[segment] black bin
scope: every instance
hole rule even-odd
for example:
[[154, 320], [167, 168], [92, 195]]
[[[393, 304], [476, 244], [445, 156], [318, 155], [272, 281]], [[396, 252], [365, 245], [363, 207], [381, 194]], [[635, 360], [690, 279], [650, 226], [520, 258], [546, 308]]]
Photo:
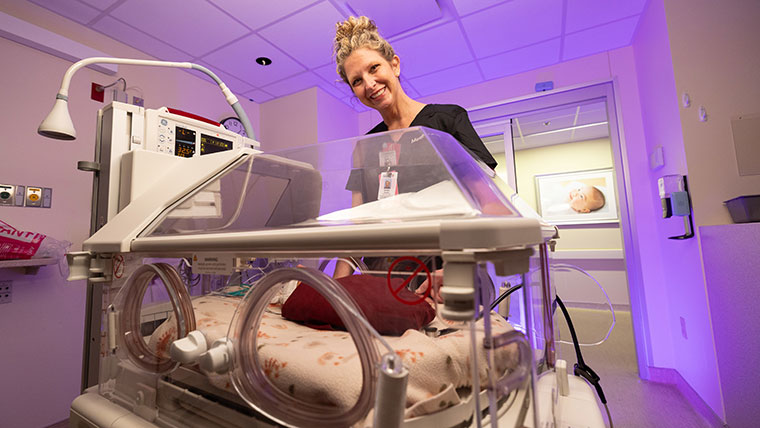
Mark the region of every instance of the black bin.
[[760, 222], [760, 195], [744, 195], [725, 201], [724, 203], [728, 209], [733, 221], [737, 223]]

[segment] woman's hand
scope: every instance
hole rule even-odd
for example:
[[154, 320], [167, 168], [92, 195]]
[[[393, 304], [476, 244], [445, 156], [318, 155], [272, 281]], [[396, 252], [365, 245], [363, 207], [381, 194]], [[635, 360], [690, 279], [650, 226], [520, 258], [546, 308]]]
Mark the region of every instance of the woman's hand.
[[443, 269], [437, 269], [431, 276], [430, 282], [426, 279], [415, 291], [416, 294], [421, 295], [425, 295], [432, 284], [429, 296], [435, 302], [439, 303], [443, 303], [443, 300], [440, 294], [440, 289], [442, 285], [443, 281]]

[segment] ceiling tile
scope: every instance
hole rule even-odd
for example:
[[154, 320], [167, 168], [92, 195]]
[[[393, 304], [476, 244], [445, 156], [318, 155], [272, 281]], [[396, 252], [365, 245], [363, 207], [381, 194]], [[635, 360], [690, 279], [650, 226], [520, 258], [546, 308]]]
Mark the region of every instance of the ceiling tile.
[[257, 1], [254, 8], [249, 0], [211, 0], [211, 1], [250, 28], [256, 30], [296, 11], [315, 3], [318, 0], [291, 0]]
[[101, 14], [97, 9], [91, 7], [76, 0], [30, 0], [31, 2], [50, 10], [58, 14], [83, 24], [86, 24]]
[[324, 91], [331, 95], [337, 99], [342, 99], [352, 95], [352, 93], [348, 93], [344, 90], [337, 86], [329, 83], [324, 82], [320, 82], [317, 86]]
[[[144, 0], [130, 0], [115, 8], [110, 14], [128, 24], [195, 56], [200, 56], [216, 49], [246, 34], [249, 30], [204, 0], [164, 0], [160, 1]], [[203, 23], [201, 28], [198, 23]]]
[[407, 78], [412, 78], [445, 68], [471, 61], [473, 58], [456, 21], [393, 42], [394, 49], [401, 60], [401, 74]]
[[558, 38], [550, 41], [515, 50], [483, 59], [478, 61], [485, 76], [488, 80], [519, 73], [526, 71], [535, 69], [557, 63], [560, 55], [560, 39]]
[[416, 88], [414, 88], [412, 84], [406, 78], [402, 76], [400, 80], [402, 88], [407, 95], [412, 98], [418, 98], [420, 95]]
[[335, 63], [330, 63], [313, 69], [314, 72], [328, 82], [335, 82], [338, 84], [345, 86], [347, 91], [351, 92], [347, 84], [344, 82], [342, 80], [336, 71], [336, 67]]
[[645, 7], [646, 0], [574, 0], [567, 3], [566, 21], [565, 28], [566, 33], [570, 33], [641, 13]]
[[243, 95], [257, 103], [262, 103], [274, 99], [274, 96], [264, 91], [260, 90], [255, 90], [244, 93]]
[[563, 61], [629, 45], [630, 43], [638, 21], [638, 17], [634, 17], [568, 35], [564, 37]]
[[561, 30], [561, 23], [562, 0], [515, 0], [466, 17], [461, 20], [468, 38], [477, 57], [481, 58], [495, 54], [508, 51], [560, 36]]
[[[252, 85], [233, 76], [203, 61], [198, 61], [198, 64], [206, 67], [218, 76], [230, 90], [237, 94], [242, 94], [256, 89]], [[194, 74], [199, 75], [213, 83], [217, 84], [216, 82], [204, 73], [196, 70]]]
[[482, 81], [480, 73], [476, 64], [472, 62], [416, 78], [409, 79], [410, 82], [419, 92], [421, 96], [426, 96], [478, 83]]
[[302, 11], [260, 31], [260, 35], [308, 67], [316, 67], [332, 62], [332, 44], [335, 32], [335, 24], [344, 19], [341, 13], [328, 2], [323, 2]]
[[461, 17], [468, 14], [496, 4], [504, 2], [506, 0], [452, 0], [457, 12]]
[[[303, 71], [304, 68], [267, 42], [256, 35], [252, 34], [210, 54], [205, 56], [203, 60], [217, 67], [221, 70], [246, 81], [253, 86], [260, 88], [264, 85], [274, 82]], [[267, 66], [262, 66], [256, 63], [255, 58], [262, 56], [272, 59], [272, 63]]]
[[117, 2], [119, 0], [81, 0], [81, 1], [102, 11], [106, 9]]
[[322, 81], [320, 78], [310, 71], [304, 72], [260, 88], [277, 97], [281, 97], [287, 95], [307, 89], [319, 85]]
[[147, 54], [159, 59], [173, 61], [187, 61], [191, 60], [191, 56], [172, 47], [154, 38], [119, 21], [108, 16], [105, 16], [93, 25], [92, 28], [114, 39], [130, 46]]
[[436, 0], [385, 0], [381, 2], [374, 0], [348, 0], [347, 4], [358, 14], [367, 16], [374, 20], [381, 35], [386, 38], [391, 37], [403, 32], [428, 23], [443, 16]]

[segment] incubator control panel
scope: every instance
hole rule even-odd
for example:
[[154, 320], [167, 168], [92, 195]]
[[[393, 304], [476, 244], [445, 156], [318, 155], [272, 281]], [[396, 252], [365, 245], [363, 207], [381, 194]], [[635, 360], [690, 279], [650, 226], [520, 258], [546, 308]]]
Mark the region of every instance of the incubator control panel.
[[259, 143], [228, 130], [221, 125], [173, 113], [165, 107], [155, 110], [145, 110], [146, 127], [145, 149], [175, 156], [187, 158], [245, 147], [259, 149]]

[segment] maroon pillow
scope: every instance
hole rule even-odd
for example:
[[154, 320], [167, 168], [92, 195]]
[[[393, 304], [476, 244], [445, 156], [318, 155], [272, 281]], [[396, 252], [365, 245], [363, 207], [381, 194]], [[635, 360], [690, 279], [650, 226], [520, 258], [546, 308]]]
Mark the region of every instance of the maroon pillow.
[[[435, 318], [435, 310], [425, 301], [419, 301], [421, 297], [401, 286], [404, 280], [396, 278], [391, 280], [391, 285], [394, 290], [401, 288], [396, 297], [391, 291], [385, 277], [366, 275], [353, 275], [336, 279], [355, 300], [372, 326], [380, 333], [386, 335], [400, 335], [409, 329], [419, 330]], [[301, 283], [282, 306], [282, 316], [287, 319], [313, 325], [327, 324], [337, 329], [345, 330], [344, 324], [333, 308], [324, 297], [311, 287]], [[404, 304], [399, 299], [417, 304]]]

